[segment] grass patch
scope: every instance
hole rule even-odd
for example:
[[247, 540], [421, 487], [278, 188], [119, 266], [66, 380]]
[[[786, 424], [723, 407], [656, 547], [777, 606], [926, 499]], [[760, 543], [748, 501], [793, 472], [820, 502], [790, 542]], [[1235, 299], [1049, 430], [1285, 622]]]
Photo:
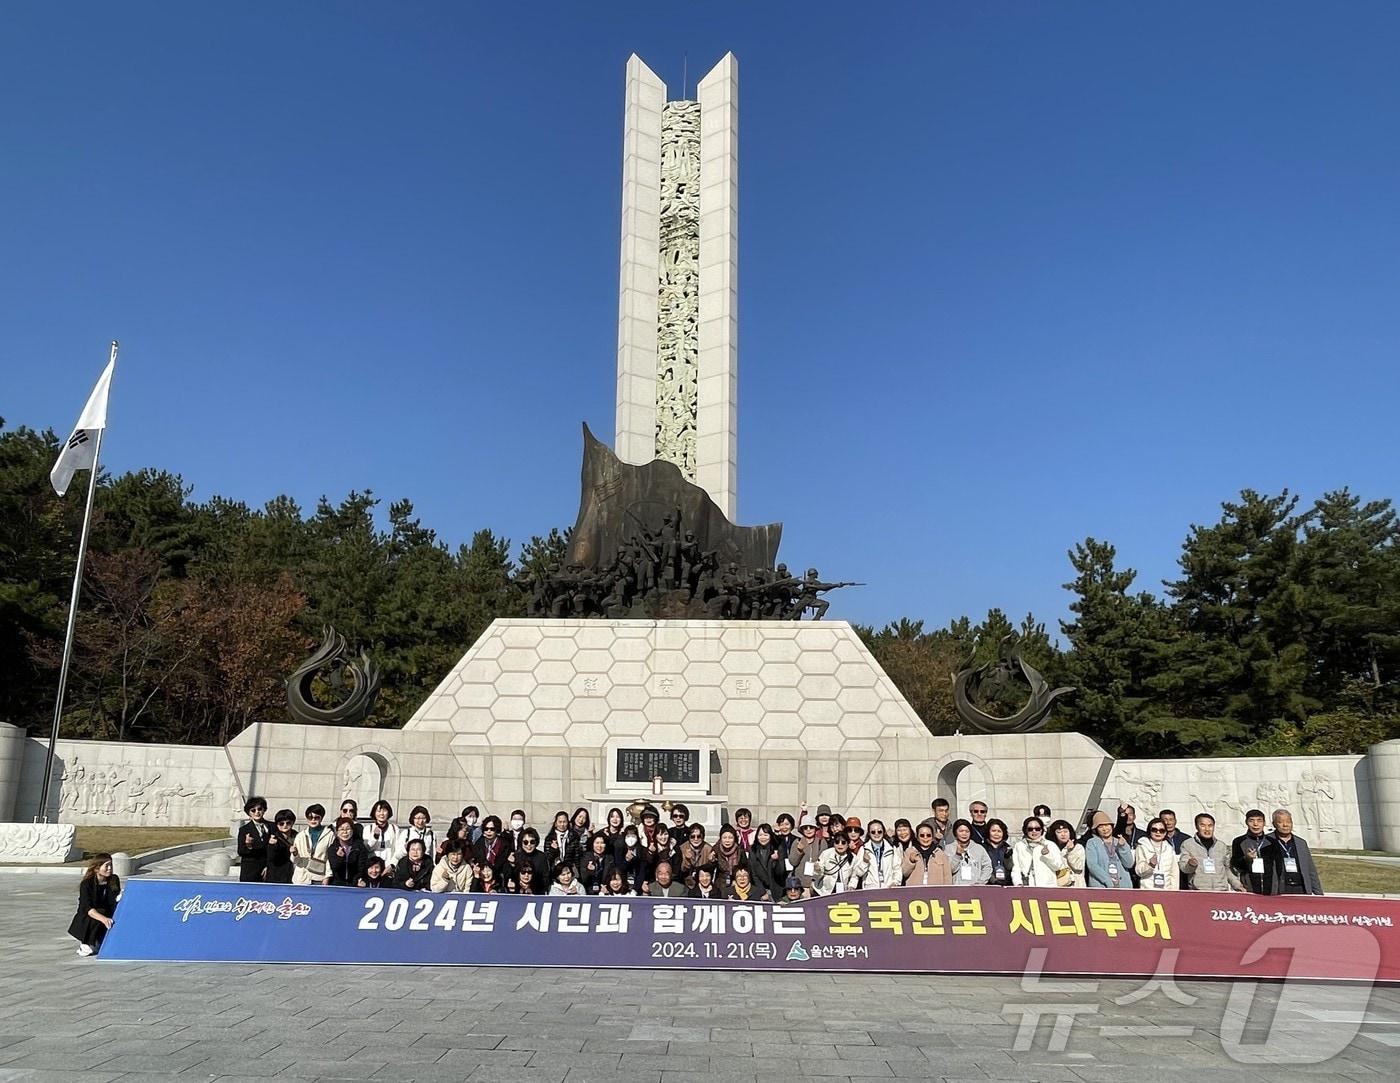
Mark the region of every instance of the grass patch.
[[129, 827], [92, 825], [76, 827], [75, 845], [86, 855], [102, 852], [112, 853], [123, 852], [133, 855], [184, 843], [224, 838], [232, 842], [227, 829], [200, 827]]
[[1400, 894], [1400, 866], [1379, 864], [1356, 859], [1330, 859], [1325, 856], [1315, 856], [1315, 861], [1325, 890], [1329, 893], [1351, 893]]

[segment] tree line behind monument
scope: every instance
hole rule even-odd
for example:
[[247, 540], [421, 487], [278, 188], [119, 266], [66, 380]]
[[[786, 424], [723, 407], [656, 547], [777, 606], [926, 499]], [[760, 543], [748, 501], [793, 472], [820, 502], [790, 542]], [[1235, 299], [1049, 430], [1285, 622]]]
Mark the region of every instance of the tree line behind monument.
[[[1119, 756], [1363, 752], [1370, 743], [1400, 736], [1400, 533], [1391, 499], [1367, 500], [1341, 489], [1304, 504], [1296, 495], [1242, 492], [1212, 525], [1192, 526], [1182, 544], [1178, 577], [1157, 594], [1139, 589], [1108, 542], [1087, 538], [1070, 552], [1072, 613], [1059, 648], [1032, 615], [1015, 624], [999, 610], [930, 631], [912, 617], [856, 630], [934, 734], [956, 731], [951, 676], [971, 660], [993, 661], [1006, 635], [1019, 634], [1023, 656], [1052, 682], [1078, 689], [1057, 705], [1052, 729], [1079, 729]], [[286, 720], [285, 679], [328, 624], [372, 651], [384, 674], [380, 700], [365, 726], [400, 726], [493, 618], [526, 616], [539, 573], [564, 559], [568, 539], [557, 529], [520, 547], [484, 528], [454, 551], [417, 520], [407, 499], [389, 504], [387, 530], [374, 523], [377, 497], [354, 491], [336, 505], [323, 498], [309, 515], [284, 495], [257, 509], [216, 496], [199, 504], [180, 476], [151, 469], [101, 479], [63, 732], [64, 737], [221, 744], [251, 722]], [[53, 432], [0, 431], [0, 720], [44, 734], [50, 721], [81, 506], [55, 498], [47, 480], [59, 443]], [[1014, 711], [1023, 688], [986, 689], [991, 705]]]

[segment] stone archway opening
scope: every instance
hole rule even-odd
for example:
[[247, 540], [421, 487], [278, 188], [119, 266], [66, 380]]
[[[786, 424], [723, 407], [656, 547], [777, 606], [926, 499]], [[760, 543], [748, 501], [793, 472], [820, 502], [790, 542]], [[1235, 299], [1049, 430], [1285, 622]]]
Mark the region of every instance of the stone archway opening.
[[949, 801], [951, 808], [951, 819], [967, 818], [969, 803], [978, 800], [990, 803], [989, 785], [981, 765], [966, 759], [954, 759], [940, 769], [937, 780], [937, 795]]

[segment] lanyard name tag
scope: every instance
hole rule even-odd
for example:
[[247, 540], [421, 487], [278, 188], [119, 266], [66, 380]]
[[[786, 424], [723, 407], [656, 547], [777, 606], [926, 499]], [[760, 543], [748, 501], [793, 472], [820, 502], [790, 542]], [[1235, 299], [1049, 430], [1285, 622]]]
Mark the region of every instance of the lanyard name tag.
[[1155, 888], [1161, 888], [1165, 887], [1165, 874], [1161, 871], [1154, 873], [1153, 880], [1153, 884]]
[[814, 873], [814, 864], [811, 860], [804, 863], [804, 875], [811, 877]]
[[1118, 865], [1111, 862], [1108, 865], [1108, 872], [1111, 879], [1116, 882], [1119, 880], [1120, 874]]
[[1215, 863], [1213, 858], [1207, 857], [1202, 864], [1203, 871], [1210, 874], [1214, 874], [1216, 871]]
[[1296, 858], [1286, 856], [1284, 862], [1284, 869], [1286, 873], [1295, 874], [1298, 872], [1298, 863]]
[[1255, 857], [1251, 863], [1251, 873], [1262, 875], [1264, 872], [1264, 860], [1260, 857]]
[[841, 892], [845, 889], [845, 885], [840, 878], [839, 872], [838, 871], [834, 889], [835, 892]]
[[973, 871], [970, 864], [964, 863], [961, 868], [961, 879], [966, 882], [971, 882], [973, 879]]
[[1000, 864], [994, 865], [994, 879], [1000, 880], [1004, 880], [1006, 875], [1004, 867]]

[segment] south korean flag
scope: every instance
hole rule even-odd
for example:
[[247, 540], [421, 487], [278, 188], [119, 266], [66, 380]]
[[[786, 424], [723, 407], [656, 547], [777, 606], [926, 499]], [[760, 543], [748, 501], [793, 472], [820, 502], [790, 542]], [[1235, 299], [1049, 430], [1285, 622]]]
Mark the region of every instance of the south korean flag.
[[50, 475], [51, 484], [58, 495], [63, 497], [77, 470], [94, 468], [98, 431], [106, 428], [109, 391], [116, 358], [115, 343], [112, 356], [89, 397], [73, 431], [60, 453]]

